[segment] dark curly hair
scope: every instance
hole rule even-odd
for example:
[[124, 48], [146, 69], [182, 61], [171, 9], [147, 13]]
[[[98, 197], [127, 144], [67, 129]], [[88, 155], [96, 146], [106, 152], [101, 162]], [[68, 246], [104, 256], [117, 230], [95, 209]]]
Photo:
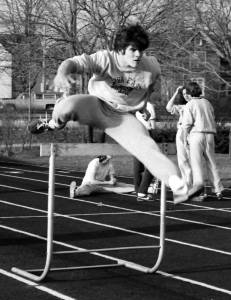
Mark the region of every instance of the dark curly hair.
[[202, 93], [202, 90], [198, 83], [196, 82], [191, 81], [191, 82], [186, 83], [185, 85], [186, 93], [193, 97], [200, 97]]
[[149, 44], [149, 39], [148, 35], [144, 29], [138, 24], [134, 25], [132, 25], [121, 27], [118, 31], [115, 37], [113, 48], [117, 53], [121, 50], [125, 50], [129, 45], [132, 45], [138, 49], [138, 50], [143, 51], [148, 48]]
[[99, 155], [95, 158], [98, 158], [100, 163], [106, 160], [107, 159], [107, 155]]
[[187, 103], [187, 102], [184, 97], [183, 94], [183, 89], [185, 89], [184, 85], [183, 87], [178, 90], [177, 99], [177, 104], [182, 105], [188, 104]]

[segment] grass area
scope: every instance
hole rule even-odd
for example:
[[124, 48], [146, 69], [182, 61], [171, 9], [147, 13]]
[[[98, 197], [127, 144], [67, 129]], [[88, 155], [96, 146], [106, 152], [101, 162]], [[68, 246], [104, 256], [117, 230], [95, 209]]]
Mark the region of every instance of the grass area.
[[[37, 165], [47, 167], [49, 166], [49, 157], [40, 157], [40, 150], [38, 146], [30, 149], [26, 149], [20, 152], [14, 154], [9, 157], [5, 156], [1, 156], [1, 160], [8, 160], [15, 161]], [[79, 171], [85, 172], [87, 166], [90, 161], [94, 156], [86, 155], [82, 155], [78, 156], [57, 157], [55, 161], [56, 168]], [[133, 173], [133, 159], [131, 155], [113, 155], [113, 162], [117, 176], [133, 176], [132, 171]], [[98, 155], [99, 153], [94, 154]]]

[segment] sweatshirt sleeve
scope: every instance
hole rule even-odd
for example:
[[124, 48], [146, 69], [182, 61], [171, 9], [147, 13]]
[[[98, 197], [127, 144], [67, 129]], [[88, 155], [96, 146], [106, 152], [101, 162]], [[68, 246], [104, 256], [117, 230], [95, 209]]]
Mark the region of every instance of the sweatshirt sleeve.
[[178, 115], [178, 117], [181, 113], [183, 109], [183, 106], [182, 105], [174, 104], [173, 103], [171, 110], [168, 111], [173, 115]]
[[74, 56], [74, 57], [69, 60], [71, 60], [76, 64], [77, 70], [77, 74], [89, 73], [93, 74], [91, 73], [99, 74], [103, 72], [103, 71], [106, 67], [108, 63], [108, 60], [106, 55], [105, 54], [106, 51], [99, 51], [90, 55], [89, 55], [85, 53], [81, 55], [77, 56]]
[[153, 80], [153, 84], [150, 86], [149, 91], [149, 102], [154, 103], [161, 100], [161, 69], [159, 64], [156, 58], [152, 56], [149, 56], [147, 57], [149, 66], [152, 73]]
[[109, 175], [114, 176], [115, 174], [115, 170], [113, 165], [110, 161], [109, 168]]
[[153, 103], [147, 102], [147, 110], [148, 110], [150, 114], [150, 118], [148, 118], [152, 120], [156, 119], [155, 107]]

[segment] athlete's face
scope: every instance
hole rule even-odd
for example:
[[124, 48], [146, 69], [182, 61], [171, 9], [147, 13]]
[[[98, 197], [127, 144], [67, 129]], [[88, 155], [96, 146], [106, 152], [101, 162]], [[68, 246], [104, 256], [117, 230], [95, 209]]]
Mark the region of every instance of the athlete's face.
[[105, 159], [100, 163], [104, 165], [105, 165], [109, 163], [109, 162], [112, 157], [113, 156], [107, 155], [106, 154]]
[[138, 50], [135, 46], [130, 45], [130, 46], [127, 47], [124, 52], [124, 60], [129, 67], [136, 68], [139, 64], [143, 54], [143, 51]]
[[191, 97], [188, 93], [187, 95], [186, 89], [183, 89], [182, 94], [185, 99], [187, 102], [191, 100]]

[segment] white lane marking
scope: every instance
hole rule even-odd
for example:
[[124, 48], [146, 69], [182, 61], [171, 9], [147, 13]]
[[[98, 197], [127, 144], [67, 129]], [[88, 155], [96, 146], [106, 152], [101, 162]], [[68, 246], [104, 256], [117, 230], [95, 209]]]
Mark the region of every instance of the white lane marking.
[[[202, 206], [197, 204], [189, 203], [181, 203], [181, 205], [193, 207], [200, 208], [205, 208], [209, 210], [222, 211], [227, 212], [227, 209], [211, 208], [212, 207]], [[21, 177], [10, 175], [8, 175], [0, 174], [0, 176], [4, 176], [7, 177], [23, 179], [28, 180], [41, 182], [48, 183], [47, 181], [36, 179], [25, 177]], [[48, 173], [39, 172], [35, 171], [28, 171], [27, 172], [38, 173], [47, 174], [48, 176]], [[68, 184], [56, 183], [55, 183], [56, 185], [69, 186]], [[231, 198], [229, 197], [223, 197], [223, 199], [230, 200], [231, 200]], [[134, 195], [124, 194], [124, 195], [132, 197], [134, 197]], [[64, 175], [56, 174], [55, 172], [55, 176], [60, 176], [62, 177]], [[65, 175], [65, 177], [68, 177], [73, 178], [74, 176]], [[77, 179], [82, 179], [82, 177], [74, 177]], [[227, 190], [231, 190], [231, 188], [224, 188]], [[215, 196], [209, 195], [211, 196], [209, 197], [217, 197]], [[172, 204], [172, 201], [169, 202]], [[3, 166], [2, 168], [4, 168]]]
[[[110, 228], [126, 232], [156, 239], [159, 239], [159, 236], [157, 236], [140, 232], [141, 231], [136, 231], [123, 228], [122, 227], [114, 226], [108, 224], [97, 222], [92, 221], [81, 218], [78, 218], [70, 216], [57, 213], [53, 215], [60, 217], [83, 222], [85, 223], [92, 224], [108, 228]], [[231, 255], [231, 252], [216, 249], [212, 248], [184, 242], [177, 240], [166, 238], [166, 241], [182, 245], [191, 247], [222, 254], [227, 255]], [[36, 211], [47, 213], [47, 211], [27, 206], [21, 205], [11, 202], [0, 200], [1, 203], [5, 203], [6, 204], [24, 208], [31, 210]], [[143, 214], [152, 216], [154, 214], [150, 213], [144, 212], [128, 209], [124, 210], [136, 212], [140, 214]], [[56, 195], [57, 196], [55, 197], [71, 199], [70, 198], [62, 196]], [[38, 192], [34, 192], [40, 194], [47, 195], [46, 193]], [[210, 225], [213, 227], [217, 227], [217, 225]], [[19, 188], [15, 188], [21, 190], [26, 190]], [[207, 222], [204, 226], [208, 226]], [[224, 228], [230, 230], [231, 230], [231, 228]]]
[[[174, 279], [200, 286], [205, 287], [205, 288], [221, 292], [227, 294], [231, 295], [231, 291], [216, 286], [201, 282], [197, 281], [191, 279], [176, 275], [172, 274], [159, 270], [156, 273], [165, 277], [169, 277]], [[1, 228], [15, 232], [16, 232], [34, 237], [36, 237], [43, 240], [47, 240], [45, 238], [38, 235], [27, 232], [26, 231], [18, 230], [14, 228], [6, 226], [0, 225]], [[76, 247], [69, 244], [56, 241], [54, 241], [54, 243], [68, 247], [74, 249], [78, 250], [83, 248]], [[23, 280], [23, 282], [25, 282], [29, 281], [13, 274], [11, 275], [18, 277], [19, 280]], [[70, 300], [68, 299], [72, 300], [74, 298], [59, 298], [61, 299]], [[31, 285], [33, 285], [37, 286], [37, 284], [33, 282], [31, 282]], [[97, 255], [101, 256], [100, 254]], [[104, 257], [107, 258], [107, 256]]]
[[[133, 212], [141, 213], [151, 215], [156, 215], [151, 212], [137, 211], [138, 210], [128, 209], [123, 207], [112, 205], [110, 205], [102, 203], [102, 206], [106, 207], [113, 208], [126, 211]], [[205, 225], [219, 228], [219, 225], [215, 225], [207, 223], [201, 223], [196, 221], [185, 219], [167, 216], [165, 217], [168, 218], [181, 221], [192, 223], [205, 224]], [[58, 197], [71, 200], [74, 201], [81, 202], [87, 204], [99, 205], [97, 204], [99, 203], [91, 201], [75, 198], [74, 199], [70, 199], [69, 197], [59, 195], [55, 195]], [[196, 205], [193, 204], [192, 206], [194, 206], [198, 208], [202, 208], [205, 209], [212, 211], [217, 211], [222, 212], [229, 213], [230, 211], [226, 209], [222, 209], [207, 207]], [[9, 188], [13, 188], [13, 189], [26, 191], [44, 195], [47, 195], [47, 193], [44, 193], [26, 189], [19, 188], [11, 186], [4, 185], [0, 185], [1, 186]], [[56, 185], [66, 186], [70, 186], [65, 184], [60, 183], [56, 183]], [[46, 183], [48, 181], [36, 180], [37, 181]], [[26, 179], [34, 181], [34, 179], [28, 178]], [[14, 177], [18, 178], [17, 176], [12, 176], [10, 177]], [[185, 203], [185, 205], [191, 205], [186, 203]], [[226, 227], [222, 227], [223, 229]], [[227, 227], [228, 229], [230, 228], [228, 227]]]
[[[35, 170], [37, 171], [29, 170], [25, 169], [17, 168], [6, 167], [0, 166], [0, 169], [6, 169], [19, 171], [23, 171], [25, 173], [32, 173], [48, 175], [48, 169], [47, 172], [41, 171]], [[82, 177], [80, 177], [68, 175], [65, 173], [69, 173], [70, 173], [70, 171], [66, 171], [58, 170], [56, 168], [56, 175], [62, 177], [63, 177], [63, 176], [72, 178], [74, 177], [80, 179], [84, 178]], [[66, 174], [65, 175], [57, 174], [58, 172], [60, 173], [64, 173]], [[4, 175], [2, 174], [0, 173], [0, 175]], [[80, 171], [79, 173], [81, 173]]]
[[[230, 295], [231, 295], [231, 290], [224, 289], [219, 287], [202, 282], [194, 280], [180, 276], [179, 276], [172, 274], [164, 272], [159, 270], [159, 271], [155, 272], [165, 277], [168, 277], [185, 282], [195, 285], [196, 285], [207, 288], [208, 289], [216, 291]], [[212, 297], [211, 299], [213, 299]]]
[[19, 276], [7, 271], [3, 269], [0, 269], [0, 274], [21, 282], [25, 283], [27, 285], [32, 286], [37, 289], [53, 296], [59, 299], [68, 300], [77, 300], [77, 298], [73, 298], [63, 294], [59, 292], [34, 282]]
[[[182, 203], [182, 205], [199, 208], [202, 208], [214, 211], [224, 212], [228, 213], [226, 212], [230, 212], [225, 209], [215, 208], [213, 208], [205, 206], [198, 205], [196, 204]], [[36, 179], [25, 177], [20, 177], [12, 175], [8, 175], [0, 174], [0, 176], [4, 176], [14, 178], [20, 179], [24, 179], [32, 181], [42, 182], [44, 183], [48, 183], [48, 181], [47, 181]], [[75, 198], [75, 199], [72, 200], [82, 201], [81, 202], [96, 204], [95, 202], [87, 201], [88, 200], [83, 200]], [[55, 183], [55, 185], [67, 186], [68, 187], [70, 185], [66, 184], [60, 183]], [[118, 208], [117, 209], [119, 208], [115, 206], [110, 206], [103, 204], [103, 206]], [[16, 188], [11, 186], [10, 186], [2, 185], [10, 188]], [[172, 204], [173, 204], [172, 201], [166, 201], [168, 202]], [[123, 195], [130, 196], [132, 195], [126, 194]], [[231, 199], [231, 198], [227, 198], [226, 196], [226, 199]], [[120, 209], [125, 209], [121, 207]], [[132, 197], [134, 197], [133, 195]]]
[[3, 171], [3, 173], [8, 174], [22, 174], [25, 172], [21, 171]]
[[55, 171], [59, 173], [69, 174], [70, 172], [69, 171], [57, 170]]
[[[175, 220], [189, 223], [198, 224], [206, 226], [212, 227], [220, 229], [225, 229], [230, 230], [231, 228], [229, 227], [228, 227], [201, 222], [187, 219], [174, 217], [168, 216], [166, 216], [167, 219], [171, 219]], [[123, 207], [113, 205], [103, 204], [102, 205], [102, 206], [115, 209], [122, 210], [129, 212], [133, 212], [142, 214], [159, 216], [159, 214], [155, 214], [152, 212], [141, 211], [132, 209], [128, 209]], [[57, 197], [72, 200], [72, 201], [81, 202], [85, 204], [89, 204], [98, 205], [98, 203], [96, 202], [76, 198], [72, 199], [68, 197], [59, 195], [54, 195]], [[13, 189], [26, 191], [38, 194], [47, 195], [47, 193], [39, 192], [31, 190], [20, 188], [3, 185], [0, 185], [1, 186], [9, 188], [13, 188]], [[209, 210], [215, 211], [219, 211], [228, 213], [230, 212], [225, 209], [221, 209], [206, 207]], [[58, 184], [61, 185], [66, 185], [64, 184]]]
[[[134, 215], [138, 213], [134, 211], [131, 212], [110, 212], [92, 213], [77, 213], [65, 214], [63, 215], [72, 216], [97, 216], [116, 215]], [[17, 215], [13, 216], [1, 216], [0, 219], [22, 219], [39, 218], [43, 218], [47, 216], [39, 215], [30, 215], [32, 216], [24, 215]], [[185, 212], [194, 211], [207, 211], [207, 209], [194, 209], [192, 210], [181, 210]], [[144, 212], [149, 212], [153, 214], [158, 214], [159, 212], [159, 210], [155, 211], [146, 211]], [[0, 201], [1, 203], [1, 199]], [[223, 230], [223, 227], [222, 228]]]
[[[40, 182], [44, 183], [48, 183], [48, 181], [37, 179], [25, 177], [23, 177], [11, 175], [0, 174], [0, 176], [2, 176], [14, 178], [20, 179], [24, 180], [24, 179], [26, 180]], [[60, 183], [56, 183], [54, 184], [58, 184], [62, 186], [70, 186], [67, 184]], [[56, 173], [55, 176], [57, 175]]]
[[[2, 166], [0, 166], [0, 169], [7, 169], [20, 170], [25, 172], [34, 173], [44, 174], [48, 174], [48, 167], [35, 165], [31, 165], [34, 167], [38, 167], [42, 168], [47, 169], [47, 172], [38, 171], [28, 170], [29, 169], [14, 168]], [[56, 171], [65, 173], [66, 172], [74, 172], [81, 173], [81, 171], [77, 171], [73, 169], [68, 170], [70, 171], [60, 170], [56, 170]], [[79, 179], [81, 179], [84, 177], [79, 177], [67, 175], [64, 176], [72, 178], [75, 177]], [[132, 177], [128, 176], [119, 176], [119, 178], [125, 178], [132, 179]], [[225, 190], [231, 190], [231, 187], [226, 187]], [[57, 176], [61, 176], [63, 175], [57, 174]], [[189, 205], [191, 204], [185, 203], [185, 204]], [[132, 196], [128, 194], [126, 194], [129, 196]], [[207, 186], [205, 187], [209, 187], [211, 186]], [[29, 165], [24, 165], [27, 166]], [[182, 204], [184, 204], [183, 202]], [[84, 172], [83, 173], [84, 175]]]

